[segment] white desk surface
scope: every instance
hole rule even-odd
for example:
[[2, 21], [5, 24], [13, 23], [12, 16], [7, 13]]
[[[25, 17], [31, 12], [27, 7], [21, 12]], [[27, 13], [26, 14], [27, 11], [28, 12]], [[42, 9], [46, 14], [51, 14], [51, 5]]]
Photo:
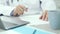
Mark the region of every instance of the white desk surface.
[[[39, 17], [41, 15], [29, 15], [27, 16], [26, 16], [18, 17], [23, 20], [28, 21], [31, 23], [25, 26], [28, 26], [33, 27], [38, 29], [42, 29], [47, 31], [55, 33], [59, 33], [60, 31], [58, 31], [50, 29], [51, 28], [47, 25], [44, 24], [49, 24], [49, 22], [40, 20]], [[0, 33], [2, 34], [6, 33], [4, 34], [13, 34], [11, 33], [16, 34], [21, 34], [17, 32], [12, 30], [5, 31], [5, 30], [0, 29]]]
[[41, 24], [43, 25], [39, 24], [41, 25], [31, 25], [32, 27], [44, 30], [50, 32], [52, 32], [56, 34], [60, 34], [60, 30], [55, 30], [51, 28], [49, 24]]

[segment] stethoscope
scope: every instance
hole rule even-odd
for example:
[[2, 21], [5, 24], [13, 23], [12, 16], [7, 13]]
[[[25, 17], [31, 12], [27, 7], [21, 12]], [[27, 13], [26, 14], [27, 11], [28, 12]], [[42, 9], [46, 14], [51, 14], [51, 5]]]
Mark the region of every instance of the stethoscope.
[[41, 0], [39, 1], [40, 3], [40, 8], [42, 12], [42, 1]]

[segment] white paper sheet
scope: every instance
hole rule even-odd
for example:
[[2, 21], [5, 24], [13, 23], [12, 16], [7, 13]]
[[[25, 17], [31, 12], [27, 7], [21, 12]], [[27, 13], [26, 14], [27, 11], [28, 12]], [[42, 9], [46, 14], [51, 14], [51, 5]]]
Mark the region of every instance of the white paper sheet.
[[19, 33], [15, 31], [11, 30], [10, 31], [6, 31], [0, 32], [0, 34], [21, 34], [23, 33]]
[[44, 21], [38, 18], [42, 15], [38, 14], [40, 15], [31, 15], [19, 17], [22, 18], [20, 19], [30, 22], [31, 25], [35, 25], [42, 24], [48, 24], [50, 22]]

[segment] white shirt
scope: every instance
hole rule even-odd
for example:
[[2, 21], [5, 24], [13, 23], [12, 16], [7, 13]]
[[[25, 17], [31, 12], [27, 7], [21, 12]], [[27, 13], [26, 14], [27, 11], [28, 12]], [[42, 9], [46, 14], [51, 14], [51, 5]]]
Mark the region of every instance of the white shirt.
[[[32, 13], [38, 11], [38, 14], [40, 12], [40, 3], [39, 3], [39, 0], [20, 0], [18, 3], [16, 0], [13, 0], [13, 3], [10, 2], [10, 0], [9, 0], [10, 6], [14, 6], [14, 7], [17, 6], [19, 3], [20, 5], [24, 5], [24, 6], [28, 7], [30, 13], [30, 12]], [[54, 0], [41, 0], [42, 1], [42, 4], [41, 7], [42, 7], [42, 10], [56, 10], [56, 4], [55, 4]], [[0, 6], [1, 8], [3, 8], [3, 9], [0, 9], [0, 12], [3, 13], [3, 11], [1, 11], [1, 10], [7, 11], [7, 13], [9, 13], [10, 14], [11, 11], [13, 10], [13, 7], [10, 8], [10, 7], [7, 8], [4, 10], [5, 5], [4, 7], [2, 7]], [[6, 12], [4, 12], [7, 15]], [[52, 5], [52, 6], [51, 6]], [[8, 8], [9, 8], [9, 9]], [[12, 9], [11, 8], [12, 8]]]
[[56, 10], [56, 7], [57, 9], [55, 2], [56, 4], [55, 0], [40, 0], [43, 1], [42, 4], [42, 9], [45, 10]]
[[2, 14], [10, 16], [10, 14], [14, 8], [10, 6], [5, 6], [0, 4], [0, 14]]

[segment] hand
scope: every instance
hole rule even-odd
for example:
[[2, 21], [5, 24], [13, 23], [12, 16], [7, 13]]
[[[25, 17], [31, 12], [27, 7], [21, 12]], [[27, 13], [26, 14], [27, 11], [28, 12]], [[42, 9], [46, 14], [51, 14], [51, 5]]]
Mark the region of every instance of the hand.
[[22, 5], [19, 5], [14, 9], [13, 16], [18, 16], [16, 15], [20, 16], [18, 15], [23, 15], [24, 11], [27, 11], [27, 8], [26, 7]]
[[42, 14], [40, 18], [41, 19], [45, 21], [48, 21], [48, 14], [46, 9]]

